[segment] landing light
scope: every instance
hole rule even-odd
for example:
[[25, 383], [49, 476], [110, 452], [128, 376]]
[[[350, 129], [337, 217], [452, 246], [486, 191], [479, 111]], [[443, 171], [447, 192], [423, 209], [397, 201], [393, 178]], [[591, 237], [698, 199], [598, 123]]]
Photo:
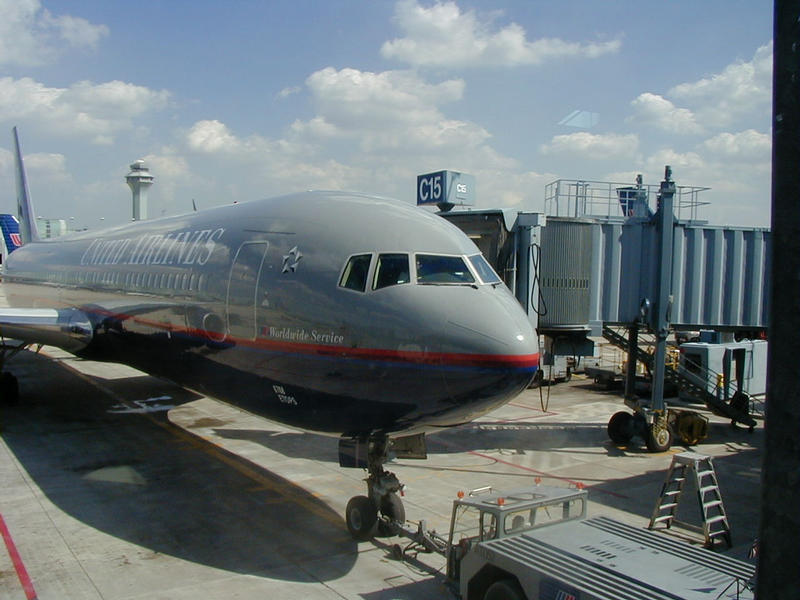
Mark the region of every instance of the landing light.
[[519, 333], [516, 337], [517, 340], [520, 341], [524, 341], [524, 336], [520, 334]]

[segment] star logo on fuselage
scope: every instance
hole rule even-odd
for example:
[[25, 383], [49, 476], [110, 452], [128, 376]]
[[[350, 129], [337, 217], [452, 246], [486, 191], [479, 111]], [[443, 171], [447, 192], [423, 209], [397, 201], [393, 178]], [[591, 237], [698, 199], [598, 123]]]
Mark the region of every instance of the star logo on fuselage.
[[283, 255], [283, 260], [282, 273], [295, 272], [301, 259], [302, 259], [303, 255], [299, 250], [297, 246], [295, 246], [291, 249], [290, 249], [287, 255]]

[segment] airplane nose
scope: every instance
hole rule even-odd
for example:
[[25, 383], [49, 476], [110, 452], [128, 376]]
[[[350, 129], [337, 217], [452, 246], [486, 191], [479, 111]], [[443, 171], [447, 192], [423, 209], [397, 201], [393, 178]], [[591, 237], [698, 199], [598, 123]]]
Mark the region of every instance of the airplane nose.
[[486, 287], [476, 291], [477, 295], [467, 299], [463, 305], [451, 309], [444, 329], [443, 354], [450, 367], [445, 372], [445, 380], [451, 400], [463, 405], [470, 413], [461, 417], [472, 418], [502, 405], [527, 387], [536, 371], [539, 359], [538, 337], [522, 308], [507, 289]]

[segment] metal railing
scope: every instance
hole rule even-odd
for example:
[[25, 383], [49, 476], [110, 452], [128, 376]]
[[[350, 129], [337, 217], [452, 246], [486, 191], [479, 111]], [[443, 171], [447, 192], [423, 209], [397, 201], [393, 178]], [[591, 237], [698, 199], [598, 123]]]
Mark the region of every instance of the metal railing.
[[[621, 195], [630, 197], [636, 193], [641, 193], [651, 211], [656, 212], [657, 195], [660, 186], [656, 184], [627, 183], [560, 179], [545, 185], [545, 213], [549, 216], [572, 217], [599, 217], [623, 220], [631, 215], [625, 214], [623, 206], [626, 198], [621, 201]], [[698, 198], [699, 194], [710, 189], [709, 187], [691, 186], [676, 186], [674, 201], [675, 217], [682, 220], [697, 221], [700, 207], [711, 204]]]

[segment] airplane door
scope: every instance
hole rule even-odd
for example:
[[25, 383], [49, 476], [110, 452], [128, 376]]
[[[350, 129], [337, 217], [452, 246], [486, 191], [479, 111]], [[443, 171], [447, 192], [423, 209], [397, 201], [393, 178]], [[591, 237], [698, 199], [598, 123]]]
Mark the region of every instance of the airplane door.
[[262, 276], [266, 255], [270, 243], [266, 241], [243, 242], [237, 251], [232, 264], [229, 276], [227, 294], [227, 322], [229, 335], [235, 339], [255, 340], [257, 331], [256, 311], [258, 304], [259, 281]]

